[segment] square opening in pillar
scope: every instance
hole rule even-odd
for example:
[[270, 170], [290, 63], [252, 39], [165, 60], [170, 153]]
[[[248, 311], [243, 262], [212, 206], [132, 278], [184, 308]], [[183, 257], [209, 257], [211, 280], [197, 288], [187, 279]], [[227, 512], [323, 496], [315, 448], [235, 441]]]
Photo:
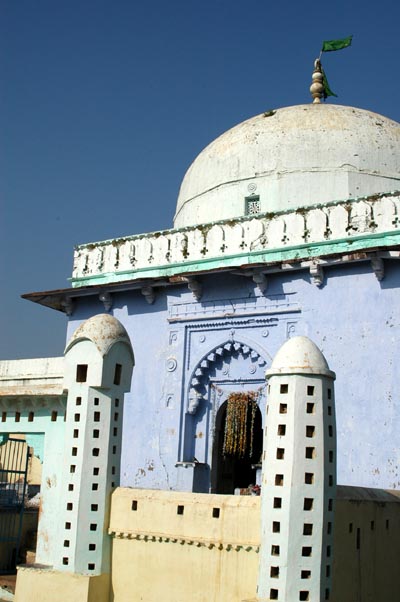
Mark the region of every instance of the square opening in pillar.
[[76, 404], [77, 406], [81, 405], [82, 401], [82, 399], [79, 395], [77, 398], [76, 396]]
[[74, 486], [73, 484], [69, 484], [68, 487], [68, 491], [72, 491], [74, 490]]
[[77, 456], [78, 452], [78, 448], [77, 447], [73, 447], [71, 451], [72, 455], [73, 456]]
[[302, 556], [305, 557], [311, 557], [312, 555], [312, 547], [310, 546], [303, 546], [302, 549]]
[[33, 422], [34, 420], [34, 412], [29, 412], [28, 417], [28, 422]]
[[306, 511], [310, 511], [313, 509], [313, 505], [314, 499], [312, 498], [304, 498], [304, 500], [303, 509]]
[[88, 547], [89, 551], [95, 551], [96, 549], [96, 544], [92, 543], [90, 543]]
[[99, 467], [94, 467], [93, 470], [93, 474], [94, 476], [98, 476], [99, 474]]
[[100, 413], [99, 411], [95, 411], [93, 417], [94, 422], [100, 422]]
[[98, 504], [91, 504], [91, 511], [98, 511]]
[[331, 388], [328, 388], [327, 391], [327, 396], [330, 401], [332, 398], [332, 392]]
[[99, 438], [99, 429], [94, 429], [92, 433], [92, 437], [95, 438]]
[[328, 415], [331, 416], [332, 414], [332, 407], [330, 406], [328, 406], [327, 411]]
[[70, 545], [70, 541], [68, 540], [64, 540], [63, 546], [65, 547], [69, 547]]
[[303, 535], [307, 536], [311, 536], [313, 532], [313, 524], [311, 523], [304, 523], [303, 526]]
[[278, 436], [285, 436], [286, 432], [286, 425], [284, 424], [279, 424], [278, 427]]
[[299, 594], [299, 600], [302, 601], [306, 601], [310, 600], [309, 595], [309, 591], [300, 591]]
[[331, 546], [327, 546], [326, 549], [326, 556], [329, 557], [331, 556]]
[[307, 473], [309, 472], [305, 473], [305, 484], [313, 484], [314, 482], [314, 474], [312, 473]]
[[92, 483], [92, 491], [97, 491], [98, 489], [98, 483]]
[[275, 477], [275, 485], [278, 486], [283, 486], [284, 482], [284, 475], [282, 474], [276, 474]]
[[179, 515], [183, 515], [184, 513], [184, 506], [182, 505], [178, 505], [177, 508], [177, 514]]
[[277, 566], [271, 566], [270, 569], [270, 577], [273, 578], [278, 578], [279, 576], [279, 567]]
[[311, 577], [311, 571], [309, 570], [302, 570], [301, 573], [301, 579], [310, 579]]
[[7, 416], [7, 412], [3, 411], [2, 414], [2, 422], [6, 422]]
[[138, 504], [137, 500], [133, 500], [131, 506], [131, 510], [133, 511], [137, 511], [138, 505]]
[[306, 436], [307, 438], [311, 438], [315, 436], [315, 426], [309, 425], [307, 425], [306, 428]]
[[75, 422], [79, 422], [80, 420], [80, 413], [75, 413], [74, 416], [74, 420]]
[[120, 386], [122, 370], [122, 365], [116, 362], [114, 374], [114, 379], [113, 384], [118, 386], [119, 384]]
[[305, 457], [308, 459], [314, 459], [315, 457], [315, 447], [306, 447], [305, 450]]
[[282, 506], [282, 498], [280, 497], [274, 497], [273, 503], [273, 507], [276, 508], [281, 508]]
[[68, 565], [69, 561], [68, 557], [63, 557], [62, 561], [63, 565]]
[[307, 402], [306, 407], [306, 413], [309, 414], [314, 414], [315, 412], [315, 403], [311, 402]]
[[79, 429], [74, 429], [73, 432], [73, 438], [78, 438], [79, 436]]
[[329, 462], [332, 463], [333, 463], [334, 457], [333, 451], [329, 451]]
[[328, 501], [328, 511], [332, 511], [333, 509], [333, 501], [334, 500], [330, 499]]
[[94, 570], [95, 568], [95, 564], [93, 563], [88, 563], [88, 570]]
[[58, 412], [56, 411], [52, 411], [51, 414], [51, 421], [56, 421], [57, 419]]
[[279, 590], [275, 589], [270, 589], [270, 599], [273, 600], [278, 600], [278, 598]]
[[98, 406], [99, 404], [99, 398], [95, 397], [94, 400], [94, 406]]
[[327, 524], [327, 533], [329, 536], [332, 532], [332, 524], [333, 523], [329, 522]]
[[216, 507], [214, 509], [213, 507], [212, 513], [212, 517], [215, 518], [219, 518], [220, 516], [220, 508]]
[[330, 598], [330, 591], [331, 590], [327, 589], [325, 591], [325, 600], [329, 600]]
[[76, 382], [86, 382], [87, 378], [88, 365], [86, 364], [79, 364], [77, 365], [76, 374]]
[[276, 457], [278, 459], [284, 459], [285, 451], [285, 449], [283, 448], [277, 448]]
[[287, 394], [288, 392], [288, 384], [281, 384], [280, 387], [280, 393], [283, 394]]
[[279, 407], [279, 413], [282, 414], [286, 414], [287, 412], [287, 404], [285, 403], [281, 403]]
[[329, 475], [328, 480], [328, 484], [329, 486], [333, 486], [333, 475]]
[[307, 394], [308, 396], [312, 396], [314, 395], [315, 387], [310, 385], [308, 385], [307, 388]]
[[97, 529], [97, 524], [95, 523], [91, 523], [90, 526], [90, 531], [96, 531]]
[[100, 450], [99, 448], [93, 448], [92, 451], [92, 455], [96, 457], [99, 456]]
[[278, 545], [272, 545], [271, 548], [271, 555], [274, 556], [279, 556], [280, 554], [280, 546]]
[[66, 507], [67, 511], [72, 511], [73, 509], [73, 503], [69, 502], [68, 502]]
[[333, 435], [333, 429], [332, 425], [329, 425], [328, 428], [328, 433], [329, 437], [332, 437]]
[[328, 577], [329, 578], [331, 573], [331, 569], [330, 565], [327, 565], [326, 568], [326, 577]]
[[280, 522], [278, 521], [273, 521], [272, 526], [272, 532], [275, 533], [280, 533]]
[[71, 524], [70, 522], [66, 522], [65, 524], [65, 528], [66, 530], [70, 530], [71, 528]]

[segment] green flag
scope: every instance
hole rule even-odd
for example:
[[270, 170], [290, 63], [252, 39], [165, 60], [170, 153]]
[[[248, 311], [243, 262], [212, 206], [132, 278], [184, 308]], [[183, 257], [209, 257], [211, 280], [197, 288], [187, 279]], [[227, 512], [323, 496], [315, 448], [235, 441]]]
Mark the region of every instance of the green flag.
[[353, 35], [350, 36], [342, 39], [325, 41], [323, 43], [321, 52], [327, 52], [340, 50], [345, 48], [351, 45]]
[[324, 98], [325, 100], [328, 96], [332, 96], [337, 97], [337, 95], [331, 90], [325, 73], [323, 69], [322, 70], [323, 79], [324, 93]]

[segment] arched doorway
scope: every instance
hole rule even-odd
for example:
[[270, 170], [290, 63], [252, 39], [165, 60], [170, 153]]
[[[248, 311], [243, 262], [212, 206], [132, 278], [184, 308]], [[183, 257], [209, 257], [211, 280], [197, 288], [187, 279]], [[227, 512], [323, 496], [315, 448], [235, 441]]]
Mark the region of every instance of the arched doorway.
[[260, 410], [254, 398], [249, 393], [242, 392], [231, 394], [218, 410], [216, 417], [212, 458], [211, 483], [211, 492], [221, 494], [233, 494], [236, 488], [246, 488], [251, 484], [256, 484], [256, 469], [255, 465], [259, 463], [261, 458], [263, 437], [262, 428], [262, 418]]

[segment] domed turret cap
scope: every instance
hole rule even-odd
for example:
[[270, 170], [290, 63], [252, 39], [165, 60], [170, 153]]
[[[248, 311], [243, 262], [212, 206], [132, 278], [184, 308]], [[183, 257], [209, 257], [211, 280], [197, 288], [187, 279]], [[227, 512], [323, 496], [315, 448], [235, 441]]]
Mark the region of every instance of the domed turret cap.
[[129, 336], [123, 325], [114, 317], [108, 314], [98, 314], [88, 319], [79, 326], [74, 333], [66, 346], [65, 353], [69, 351], [73, 345], [83, 340], [90, 340], [95, 344], [102, 357], [106, 355], [115, 342], [124, 342], [129, 348], [133, 357], [133, 352]]
[[308, 338], [303, 336], [298, 336], [289, 339], [282, 345], [275, 356], [270, 368], [266, 373], [267, 377], [280, 374], [311, 374], [327, 376], [334, 379], [335, 373], [331, 371], [324, 356], [315, 343]]

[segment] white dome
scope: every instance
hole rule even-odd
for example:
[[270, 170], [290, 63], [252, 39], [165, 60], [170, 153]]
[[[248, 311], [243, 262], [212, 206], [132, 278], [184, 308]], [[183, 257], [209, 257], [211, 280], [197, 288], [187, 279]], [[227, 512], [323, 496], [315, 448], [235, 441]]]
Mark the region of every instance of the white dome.
[[97, 314], [86, 320], [77, 328], [66, 346], [65, 354], [78, 342], [84, 340], [89, 340], [94, 343], [103, 357], [108, 353], [113, 344], [119, 341], [126, 343], [132, 352], [131, 342], [128, 334], [123, 325], [114, 316], [107, 314]]
[[325, 104], [308, 104], [284, 108], [254, 117], [227, 131], [203, 150], [189, 168], [182, 182], [177, 204], [174, 227], [183, 227], [246, 215], [246, 197], [259, 196], [260, 212], [273, 212], [398, 190], [400, 186], [400, 124], [378, 114], [356, 108]]
[[315, 343], [305, 336], [297, 336], [289, 339], [281, 346], [274, 358], [270, 368], [266, 373], [268, 377], [277, 374], [316, 374], [323, 375], [335, 378], [335, 374], [331, 371], [325, 358]]

